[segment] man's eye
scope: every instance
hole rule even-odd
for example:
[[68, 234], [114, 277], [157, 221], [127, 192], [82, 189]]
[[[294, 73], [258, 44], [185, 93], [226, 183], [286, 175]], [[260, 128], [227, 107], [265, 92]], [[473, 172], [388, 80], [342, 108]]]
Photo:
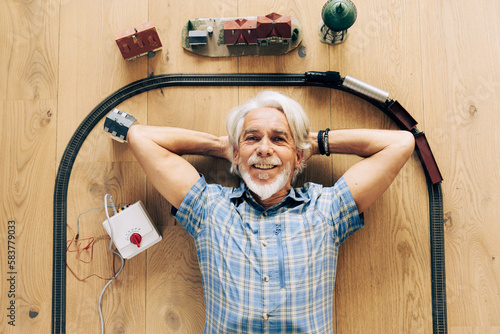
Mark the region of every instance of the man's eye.
[[245, 139], [249, 141], [255, 141], [259, 139], [255, 136], [250, 136]]
[[279, 141], [277, 142], [281, 141], [285, 141], [286, 140], [282, 137], [275, 137], [275, 141]]

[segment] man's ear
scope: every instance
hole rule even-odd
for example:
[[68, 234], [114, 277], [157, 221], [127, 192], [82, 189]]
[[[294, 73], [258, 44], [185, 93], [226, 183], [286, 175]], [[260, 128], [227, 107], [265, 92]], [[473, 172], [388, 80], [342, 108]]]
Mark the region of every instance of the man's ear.
[[304, 158], [304, 150], [302, 149], [297, 149], [296, 152], [296, 157], [295, 168], [299, 168], [301, 165]]
[[239, 159], [240, 159], [238, 147], [234, 146], [232, 146], [233, 154], [233, 163], [234, 165], [238, 165], [239, 163]]

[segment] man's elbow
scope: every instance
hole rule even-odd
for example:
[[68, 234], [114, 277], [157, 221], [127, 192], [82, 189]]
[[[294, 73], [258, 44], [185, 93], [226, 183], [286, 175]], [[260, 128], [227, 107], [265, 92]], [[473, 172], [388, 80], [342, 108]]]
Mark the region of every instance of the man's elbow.
[[144, 142], [146, 138], [145, 135], [148, 132], [145, 132], [144, 127], [143, 125], [137, 124], [132, 126], [131, 126], [127, 133], [127, 143], [132, 152], [136, 155], [135, 153], [141, 150], [137, 149], [144, 145]]
[[402, 151], [402, 155], [408, 160], [411, 156], [414, 150], [415, 146], [415, 139], [412, 133], [408, 131], [403, 131], [403, 130], [399, 132], [400, 139], [398, 143]]
[[127, 141], [129, 145], [133, 145], [137, 140], [140, 140], [142, 130], [141, 127], [143, 127], [142, 125], [138, 124], [133, 124], [129, 129], [127, 133]]

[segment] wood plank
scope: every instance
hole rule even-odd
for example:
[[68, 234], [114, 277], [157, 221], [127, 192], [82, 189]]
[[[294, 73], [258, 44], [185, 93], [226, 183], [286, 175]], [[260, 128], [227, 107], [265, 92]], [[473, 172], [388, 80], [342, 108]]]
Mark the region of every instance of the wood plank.
[[[128, 2], [125, 7], [121, 1], [104, 2], [95, 0], [86, 2], [69, 2], [61, 6], [61, 38], [62, 42], [59, 81], [65, 83], [59, 86], [59, 106], [64, 112], [58, 123], [58, 139], [57, 154], [59, 159], [78, 125], [97, 104], [114, 91], [129, 83], [147, 76], [147, 58], [143, 57], [130, 62], [124, 61], [115, 42], [115, 33], [148, 21], [148, 2], [139, 0]], [[113, 141], [103, 132], [103, 119], [89, 135], [79, 153], [72, 171], [68, 193], [68, 224], [75, 224], [79, 214], [92, 208], [104, 205], [104, 194], [108, 193], [112, 195], [116, 203], [141, 201], [146, 202], [146, 178], [126, 146]], [[105, 330], [112, 332], [143, 332], [145, 327], [145, 276], [146, 254], [144, 253], [126, 261], [125, 269], [106, 291], [102, 302]], [[68, 270], [66, 290], [67, 294], [66, 327], [69, 332], [76, 332], [83, 328], [96, 333], [101, 332], [98, 311], [98, 299], [106, 281], [93, 277], [81, 283]], [[109, 277], [112, 272], [111, 256], [108, 250], [107, 240], [99, 240], [94, 248], [94, 256], [90, 264], [80, 263], [73, 258], [72, 267], [79, 277], [94, 273]], [[81, 237], [107, 236], [102, 224], [105, 216], [101, 210], [83, 215]], [[118, 108], [132, 113], [142, 122], [146, 122], [146, 95], [142, 94], [123, 103]], [[120, 262], [115, 259], [115, 268], [119, 268]], [[68, 240], [73, 235], [68, 229]]]
[[61, 46], [61, 58], [59, 72], [59, 81], [63, 83], [58, 87], [59, 105], [64, 111], [59, 120], [58, 127], [58, 157], [61, 157], [67, 144], [77, 127], [96, 105], [113, 92], [127, 84], [147, 76], [147, 58], [143, 57], [130, 62], [123, 60], [115, 41], [115, 33], [148, 21], [147, 10], [147, 0], [136, 0], [128, 2], [126, 6], [122, 6], [122, 2], [116, 1], [101, 2], [97, 0], [82, 3], [73, 1], [61, 6], [61, 38], [64, 42]]
[[[432, 309], [431, 298], [428, 209], [425, 178], [415, 153], [411, 160], [403, 169], [387, 192], [371, 207], [365, 212], [365, 228], [351, 237], [342, 245], [339, 260], [336, 286], [337, 332], [342, 333], [374, 332], [379, 333], [428, 333], [432, 331]], [[356, 1], [358, 19], [350, 29], [350, 35], [344, 43], [330, 48], [330, 68], [341, 72], [342, 76], [349, 75], [389, 92], [390, 98], [399, 100], [417, 121], [423, 119], [422, 99], [420, 78], [421, 66], [418, 58], [411, 55], [420, 54], [418, 17], [413, 14], [418, 10], [418, 3], [371, 1]], [[391, 120], [376, 108], [353, 96], [336, 93], [332, 96], [332, 128], [365, 128], [398, 129]], [[334, 167], [336, 178], [360, 158], [354, 157], [334, 157]]]
[[[0, 329], [4, 333], [48, 332], [51, 324], [51, 271], [52, 247], [51, 234], [53, 185], [55, 180], [55, 162], [56, 120], [57, 100], [42, 100], [8, 101], [0, 100], [0, 142], [3, 149], [0, 160], [0, 167], [2, 171], [0, 216], [2, 220], [0, 235], [2, 246], [0, 250], [1, 267], [0, 298], [3, 311], [0, 321]], [[15, 309], [6, 310], [12, 304]]]
[[[0, 299], [3, 311], [0, 321], [0, 332], [5, 333], [46, 332], [50, 330], [51, 298], [51, 278], [52, 249], [51, 237], [52, 205], [51, 196], [40, 196], [52, 193], [55, 173], [55, 156], [57, 99], [57, 84], [59, 4], [57, 0], [39, 2], [6, 2], [0, 15], [3, 31], [0, 41], [0, 136], [0, 166], [2, 170], [1, 193], [2, 205], [0, 211], [2, 222], [0, 239], [3, 246], [0, 252], [1, 273], [2, 277]], [[12, 304], [16, 309], [6, 310]]]
[[205, 312], [201, 276], [193, 238], [186, 232], [182, 226], [169, 226], [163, 229], [163, 240], [159, 245], [148, 250], [147, 274], [148, 278], [147, 287], [146, 333], [202, 333], [205, 321]]
[[59, 31], [59, 0], [49, 0], [47, 1], [33, 1], [29, 2], [7, 1], [0, 16], [0, 21], [2, 22], [3, 32], [0, 42], [1, 51], [0, 56], [0, 98], [13, 100], [26, 99], [53, 99], [57, 97], [57, 78]]
[[[497, 224], [500, 207], [498, 192], [500, 181], [497, 171], [500, 166], [498, 125], [500, 121], [498, 114], [500, 83], [500, 46], [498, 42], [500, 5], [497, 1], [484, 1], [471, 6], [467, 1], [458, 1], [453, 3], [422, 1], [420, 7], [422, 11], [420, 19], [422, 30], [423, 91], [425, 106], [425, 128], [443, 174], [444, 210], [447, 220], [445, 227], [445, 240], [448, 307], [448, 319], [451, 333], [474, 332], [485, 333], [498, 331], [500, 323], [500, 268], [498, 264], [498, 243], [500, 232]], [[425, 12], [423, 8], [434, 8]]]

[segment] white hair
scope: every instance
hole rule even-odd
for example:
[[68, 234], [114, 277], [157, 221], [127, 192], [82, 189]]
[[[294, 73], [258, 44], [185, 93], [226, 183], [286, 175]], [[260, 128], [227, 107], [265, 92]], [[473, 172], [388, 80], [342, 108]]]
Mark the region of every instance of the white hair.
[[[231, 110], [227, 120], [226, 126], [230, 143], [234, 149], [239, 149], [239, 139], [242, 130], [245, 117], [251, 111], [256, 109], [269, 107], [274, 108], [284, 113], [290, 127], [295, 144], [297, 150], [305, 150], [310, 147], [309, 140], [310, 122], [301, 105], [294, 100], [278, 92], [269, 90], [260, 92], [257, 96]], [[299, 168], [295, 169], [293, 180], [301, 172], [305, 165], [305, 159]], [[231, 167], [231, 172], [241, 176], [237, 168], [233, 163]]]

